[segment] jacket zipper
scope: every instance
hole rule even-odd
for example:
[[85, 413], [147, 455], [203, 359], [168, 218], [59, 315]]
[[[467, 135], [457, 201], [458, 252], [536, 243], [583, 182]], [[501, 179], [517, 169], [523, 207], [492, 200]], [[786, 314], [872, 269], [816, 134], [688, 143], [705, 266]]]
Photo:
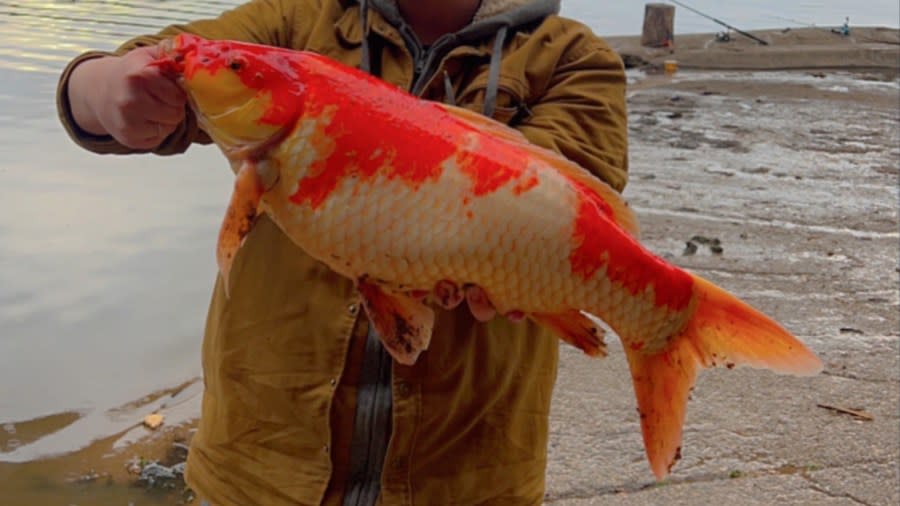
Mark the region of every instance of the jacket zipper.
[[343, 502], [344, 506], [375, 506], [380, 493], [382, 469], [391, 432], [392, 399], [391, 378], [392, 357], [384, 348], [375, 330], [371, 326], [366, 339], [363, 363], [358, 385], [353, 437], [351, 443], [351, 462], [349, 479]]
[[[351, 463], [348, 483], [343, 502], [343, 506], [374, 506], [380, 494], [382, 470], [391, 432], [392, 402], [392, 391], [391, 372], [393, 359], [383, 346], [375, 330], [370, 326], [366, 341], [362, 368], [357, 391], [357, 402], [351, 448]], [[425, 51], [407, 24], [402, 24], [399, 30], [413, 59], [413, 74], [409, 89], [413, 94], [420, 94], [433, 73], [435, 56], [442, 47], [448, 43], [449, 37], [441, 37]]]

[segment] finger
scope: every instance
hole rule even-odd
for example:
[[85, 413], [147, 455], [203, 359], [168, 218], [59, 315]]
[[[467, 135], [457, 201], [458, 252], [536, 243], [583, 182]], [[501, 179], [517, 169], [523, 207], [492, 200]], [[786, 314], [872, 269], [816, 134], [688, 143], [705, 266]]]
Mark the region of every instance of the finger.
[[143, 46], [135, 48], [127, 52], [124, 57], [128, 59], [135, 64], [145, 64], [157, 59], [162, 55], [159, 45], [151, 45], [149, 46]]
[[148, 122], [161, 124], [165, 126], [169, 126], [174, 127], [181, 123], [184, 119], [184, 107], [176, 107], [156, 102], [148, 107], [146, 112], [143, 116]]
[[187, 100], [186, 93], [174, 82], [161, 74], [158, 68], [147, 69], [147, 72], [152, 72], [156, 75], [147, 76], [146, 85], [147, 91], [154, 97], [161, 102], [170, 106], [177, 107], [183, 107]]
[[120, 143], [125, 146], [133, 149], [148, 150], [152, 149], [158, 146], [162, 141], [155, 132], [155, 127], [153, 134], [147, 134], [147, 127], [142, 125], [139, 132], [130, 132], [126, 134], [116, 135], [112, 136]]
[[425, 299], [430, 293], [426, 290], [411, 290], [405, 293], [407, 296], [420, 301]]
[[464, 298], [464, 293], [455, 282], [448, 280], [442, 280], [435, 284], [433, 292], [437, 303], [445, 309], [452, 309], [460, 305]]
[[174, 131], [174, 127], [165, 125], [158, 123], [148, 121], [141, 124], [140, 129], [131, 135], [136, 138], [151, 144], [151, 147], [156, 147]]
[[504, 316], [511, 321], [517, 323], [524, 321], [526, 316], [524, 312], [518, 310], [514, 310], [505, 314]]
[[468, 286], [465, 291], [466, 298], [470, 311], [477, 320], [482, 322], [486, 322], [492, 319], [496, 314], [496, 310], [490, 302], [485, 292], [479, 286]]

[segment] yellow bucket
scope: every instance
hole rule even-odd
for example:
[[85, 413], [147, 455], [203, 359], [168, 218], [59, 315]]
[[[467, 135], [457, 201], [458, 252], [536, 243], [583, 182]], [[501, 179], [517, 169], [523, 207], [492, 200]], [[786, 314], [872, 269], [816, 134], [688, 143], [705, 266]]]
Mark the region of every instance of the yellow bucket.
[[671, 75], [675, 74], [677, 70], [678, 64], [676, 60], [664, 60], [664, 70], [666, 75]]

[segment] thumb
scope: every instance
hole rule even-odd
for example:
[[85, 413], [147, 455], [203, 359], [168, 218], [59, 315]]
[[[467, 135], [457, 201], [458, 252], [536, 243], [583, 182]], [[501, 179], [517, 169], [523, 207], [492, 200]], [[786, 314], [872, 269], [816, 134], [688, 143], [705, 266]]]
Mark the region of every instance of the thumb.
[[136, 48], [127, 53], [126, 58], [135, 64], [141, 66], [147, 65], [160, 58], [162, 54], [158, 45], [152, 45], [150, 46], [144, 46]]

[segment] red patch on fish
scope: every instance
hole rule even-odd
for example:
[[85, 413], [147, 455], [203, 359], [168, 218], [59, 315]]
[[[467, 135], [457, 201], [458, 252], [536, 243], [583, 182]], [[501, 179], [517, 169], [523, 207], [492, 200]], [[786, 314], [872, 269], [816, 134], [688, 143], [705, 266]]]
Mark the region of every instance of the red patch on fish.
[[[443, 170], [443, 163], [456, 153], [460, 129], [448, 116], [436, 114], [436, 106], [398, 93], [394, 87], [374, 78], [362, 79], [358, 76], [341, 81], [344, 73], [336, 71], [332, 73], [320, 72], [316, 78], [332, 81], [309, 86], [316, 91], [304, 97], [308, 108], [303, 118], [317, 118], [327, 113], [332, 116], [321, 132], [324, 138], [318, 146], [320, 158], [310, 168], [307, 176], [299, 181], [296, 193], [289, 198], [296, 204], [308, 204], [314, 209], [320, 206], [343, 181], [349, 178], [356, 178], [357, 182], [369, 181], [378, 176], [405, 183], [415, 189], [424, 183], [439, 178]], [[428, 125], [429, 143], [427, 147], [409, 144], [408, 139], [422, 136], [423, 132], [412, 132], [412, 128], [420, 128], [408, 118], [437, 117], [438, 123]], [[368, 108], [348, 103], [348, 97], [371, 96]], [[366, 121], [372, 115], [393, 118], [388, 121]], [[328, 149], [326, 144], [340, 144], [340, 150]]]
[[536, 174], [531, 174], [531, 175], [519, 180], [513, 188], [513, 193], [518, 196], [530, 190], [539, 184], [539, 180]]
[[641, 293], [649, 286], [653, 286], [656, 306], [666, 306], [673, 310], [679, 310], [689, 305], [693, 292], [693, 281], [689, 274], [651, 255], [647, 255], [635, 239], [617, 227], [610, 218], [612, 211], [606, 202], [579, 183], [572, 182], [577, 191], [579, 200], [573, 235], [573, 249], [570, 255], [571, 270], [586, 280], [592, 278], [601, 267], [606, 267], [605, 275], [613, 282], [620, 283], [632, 296]]
[[[415, 190], [423, 183], [437, 180], [442, 174], [445, 162], [456, 156], [460, 171], [472, 179], [471, 193], [475, 197], [487, 195], [514, 181], [519, 181], [513, 191], [518, 195], [538, 185], [536, 174], [524, 171], [528, 164], [528, 155], [517, 147], [469, 128], [434, 104], [401, 94], [391, 85], [367, 75], [347, 79], [337, 68], [334, 72], [317, 72], [315, 79], [328, 79], [327, 83], [311, 83], [305, 96], [306, 108], [304, 119], [331, 115], [318, 140], [312, 139], [320, 157], [299, 182], [297, 191], [289, 198], [292, 202], [318, 208], [347, 178], [356, 178], [356, 182], [370, 181], [377, 176], [405, 183]], [[349, 97], [370, 96], [364, 108], [357, 102], [351, 104]], [[428, 139], [427, 146], [409, 144], [409, 138]], [[428, 125], [419, 125], [414, 118], [432, 118]], [[465, 139], [471, 139], [474, 132], [474, 145], [467, 149]], [[378, 121], [366, 121], [373, 116], [381, 117]], [[335, 144], [342, 146], [340, 150], [332, 149]], [[320, 64], [328, 65], [332, 63], [324, 60]]]
[[526, 168], [529, 163], [529, 155], [517, 146], [512, 145], [508, 142], [486, 135], [478, 135], [473, 144], [459, 160], [460, 171], [472, 180], [472, 192], [476, 197], [489, 194], [512, 182], [518, 182], [512, 192], [518, 195], [537, 185], [537, 177], [532, 173], [526, 174]]

